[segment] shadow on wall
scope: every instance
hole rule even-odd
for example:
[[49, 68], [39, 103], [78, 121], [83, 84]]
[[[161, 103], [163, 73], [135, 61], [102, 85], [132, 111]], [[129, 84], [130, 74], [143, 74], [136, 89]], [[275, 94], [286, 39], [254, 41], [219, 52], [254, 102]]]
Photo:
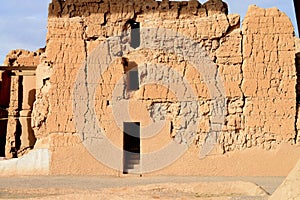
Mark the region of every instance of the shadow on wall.
[[[296, 59], [295, 64], [296, 62], [296, 67], [297, 77], [300, 77], [300, 53], [297, 53], [296, 55]], [[300, 78], [297, 78], [297, 84], [296, 88], [297, 94], [297, 104], [300, 104]]]
[[[14, 121], [15, 131], [11, 134], [13, 138], [12, 143], [7, 145], [8, 125], [8, 121], [9, 115], [8, 110], [10, 105], [11, 95], [11, 83], [12, 85], [11, 71], [5, 71], [2, 73], [0, 73], [1, 77], [0, 82], [0, 157], [10, 157], [7, 152], [10, 152], [12, 158], [17, 158], [19, 154], [22, 156], [27, 149], [32, 149], [36, 142], [36, 138], [33, 130], [31, 126], [31, 113], [35, 99], [36, 90], [34, 89], [30, 90], [26, 96], [29, 98], [23, 99], [24, 95], [24, 91], [26, 93], [28, 92], [23, 89], [24, 80], [22, 76], [19, 77], [18, 86], [18, 108], [17, 113], [14, 117]], [[22, 113], [22, 108], [27, 100], [27, 110], [29, 105], [29, 110]], [[10, 147], [10, 149], [5, 149], [6, 147]]]
[[8, 117], [8, 113], [7, 108], [9, 107], [10, 99], [11, 78], [8, 71], [4, 71], [6, 72], [1, 73], [0, 90], [0, 157], [5, 157], [5, 151], [6, 139], [7, 131]]
[[297, 105], [296, 110], [297, 108], [296, 117], [296, 124], [295, 130], [296, 130], [295, 143], [299, 143], [300, 141], [300, 136], [299, 123], [300, 118], [299, 114], [300, 108], [300, 53], [296, 53], [295, 59], [296, 69], [297, 76], [296, 93], [297, 91], [296, 96]]
[[34, 132], [31, 126], [31, 114], [33, 109], [33, 105], [35, 101], [35, 97], [36, 91], [35, 89], [28, 90], [26, 86], [27, 85], [29, 80], [25, 79], [21, 76], [19, 78], [19, 106], [18, 110], [20, 118], [18, 119], [17, 120], [17, 125], [15, 135], [15, 139], [16, 143], [15, 148], [15, 152], [11, 152], [13, 153], [13, 157], [17, 157], [21, 155], [24, 155], [27, 151], [28, 150], [33, 149], [36, 142], [36, 138], [34, 134]]
[[[34, 130], [32, 129], [31, 122], [31, 112], [30, 112], [27, 116], [27, 126], [29, 146], [30, 150], [31, 149], [33, 148], [35, 144], [37, 139], [36, 138], [34, 134]], [[33, 108], [33, 105], [36, 99], [36, 89], [33, 89], [29, 91], [28, 98], [28, 103], [30, 107], [30, 109], [32, 112]]]

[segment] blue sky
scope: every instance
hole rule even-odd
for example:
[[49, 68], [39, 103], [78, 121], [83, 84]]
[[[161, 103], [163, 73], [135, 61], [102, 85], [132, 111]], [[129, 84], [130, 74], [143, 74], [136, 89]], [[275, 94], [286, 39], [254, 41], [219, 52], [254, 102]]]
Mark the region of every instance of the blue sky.
[[[0, 63], [3, 63], [5, 57], [8, 52], [13, 49], [23, 49], [34, 50], [45, 46], [47, 28], [47, 19], [48, 5], [51, 0], [11, 0], [7, 1], [2, 0], [0, 4]], [[248, 6], [252, 4], [255, 4], [263, 8], [276, 7], [287, 14], [296, 26], [296, 23], [294, 9], [292, 0], [225, 0], [229, 6], [229, 13], [237, 13], [244, 17], [246, 13]], [[206, 1], [200, 0], [201, 4]]]

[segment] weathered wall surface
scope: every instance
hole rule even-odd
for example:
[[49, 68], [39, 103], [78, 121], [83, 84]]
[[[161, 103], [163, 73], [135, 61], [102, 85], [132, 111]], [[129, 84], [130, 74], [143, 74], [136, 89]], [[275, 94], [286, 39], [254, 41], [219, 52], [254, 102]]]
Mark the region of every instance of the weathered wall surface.
[[[52, 151], [51, 168], [52, 174], [61, 174], [70, 173], [83, 174], [87, 173], [116, 175], [116, 171], [110, 170], [100, 164], [85, 150], [77, 134], [73, 112], [73, 94], [75, 81], [79, 70], [84, 64], [95, 48], [108, 38], [130, 31], [127, 26], [131, 19], [140, 23], [141, 28], [153, 28], [158, 27], [172, 30], [198, 43], [216, 65], [225, 89], [226, 102], [225, 106], [226, 116], [218, 142], [217, 152], [222, 153], [257, 147], [267, 150], [274, 149], [281, 143], [295, 143], [297, 135], [297, 124], [296, 89], [297, 77], [295, 65], [295, 53], [294, 30], [288, 17], [277, 9], [262, 9], [255, 6], [251, 6], [240, 29], [240, 15], [228, 14], [227, 5], [219, 0], [210, 0], [202, 5], [197, 1], [182, 2], [156, 1], [152, 0], [142, 1], [106, 1], [85, 0], [71, 1], [53, 0], [49, 7], [47, 47], [37, 71], [37, 99], [34, 106], [32, 125], [38, 140], [36, 147], [47, 147]], [[157, 50], [142, 49], [128, 54], [114, 61], [103, 75], [96, 92], [95, 101], [95, 110], [99, 123], [113, 143], [122, 148], [122, 138], [123, 130], [116, 124], [112, 111], [112, 93], [116, 85], [129, 68], [148, 66], [144, 64], [164, 65], [175, 71], [189, 82], [190, 86], [196, 95], [198, 116], [182, 116], [183, 104], [167, 89], [158, 85], [145, 85], [133, 94], [129, 94], [132, 120], [147, 125], [158, 116], [148, 115], [155, 112], [158, 105], [162, 105], [163, 112], [167, 113], [165, 125], [157, 136], [143, 141], [143, 153], [151, 152], [177, 137], [176, 132], [185, 127], [180, 122], [183, 117], [191, 118], [190, 121], [201, 119], [195, 134], [180, 137], [182, 143], [192, 138], [191, 151], [175, 165], [182, 169], [182, 163], [188, 163], [192, 166], [193, 160], [199, 159], [196, 151], [200, 150], [207, 136], [213, 110], [210, 107], [212, 99], [204, 79], [189, 62], [177, 55]], [[140, 85], [143, 83], [143, 77], [148, 73], [156, 77], [168, 78], [158, 71], [139, 70]], [[196, 163], [201, 166], [213, 165], [214, 161], [203, 160]], [[194, 166], [181, 174], [199, 174]], [[171, 173], [178, 174], [177, 167], [170, 169]]]
[[242, 73], [243, 77], [241, 87], [244, 98], [242, 115], [244, 127], [239, 134], [234, 134], [230, 138], [237, 147], [244, 147], [261, 146], [266, 149], [274, 148], [278, 143], [283, 142], [293, 143], [295, 138], [296, 94], [295, 90], [296, 80], [295, 62], [294, 57], [295, 53], [294, 48], [294, 29], [288, 17], [275, 8], [267, 9], [262, 9], [255, 6], [251, 6], [248, 11], [243, 22], [242, 31], [243, 38], [242, 49], [243, 56]]
[[[50, 79], [51, 87], [49, 94], [49, 114], [45, 122], [46, 134], [77, 133], [73, 123], [72, 108], [72, 92], [78, 69], [96, 46], [109, 37], [119, 35], [126, 29], [125, 24], [131, 19], [141, 23], [141, 27], [161, 27], [173, 30], [199, 42], [208, 53], [210, 57], [218, 66], [226, 91], [228, 113], [219, 142], [223, 152], [259, 146], [266, 149], [270, 149], [282, 142], [288, 142], [292, 143], [295, 136], [296, 108], [296, 96], [295, 89], [296, 81], [294, 41], [293, 28], [287, 16], [276, 9], [262, 9], [255, 7], [251, 7], [243, 23], [243, 29], [238, 28], [240, 20], [238, 15], [227, 15], [227, 7], [222, 1], [209, 1], [202, 6], [197, 1], [185, 2], [157, 2], [153, 1], [133, 2], [101, 2], [89, 1], [81, 2], [67, 1], [63, 2], [54, 1], [49, 7], [49, 19], [46, 56], [49, 61], [53, 62], [53, 73]], [[180, 58], [162, 52], [148, 51], [139, 51], [140, 56], [130, 55], [125, 56], [129, 61], [133, 61], [138, 65], [144, 63], [168, 64], [190, 81], [197, 80], [193, 86], [202, 104], [199, 108], [202, 119], [194, 142], [201, 148], [207, 133], [211, 111], [209, 107], [210, 97], [206, 87], [200, 75], [195, 73], [187, 61], [180, 61]], [[106, 103], [111, 100], [112, 87], [123, 73], [122, 60], [117, 60], [107, 73], [110, 78], [100, 84], [96, 109], [100, 124], [108, 131], [107, 135], [115, 135], [110, 137], [116, 144], [121, 145], [122, 141], [118, 138], [122, 132], [113, 122], [112, 110]], [[146, 107], [149, 111], [154, 104], [153, 99], [159, 102], [177, 103], [159, 88], [153, 88], [149, 87], [143, 87], [142, 96], [134, 98], [142, 100], [140, 107]], [[147, 116], [140, 113], [141, 109], [136, 114], [133, 110], [132, 116], [138, 120], [147, 123]], [[165, 135], [171, 135], [169, 128], [165, 128]], [[156, 140], [148, 143], [160, 145]], [[53, 151], [55, 156], [57, 151], [54, 147]], [[180, 117], [175, 114], [172, 119]]]
[[[234, 74], [234, 79], [229, 78], [224, 84], [233, 86], [225, 92], [230, 99], [230, 103], [242, 98], [242, 93], [239, 87], [241, 80], [241, 65], [242, 61], [240, 21], [238, 15], [227, 15], [227, 7], [222, 1], [210, 1], [201, 6], [197, 1], [185, 2], [165, 2], [146, 1], [140, 2], [122, 1], [97, 3], [93, 1], [81, 2], [67, 1], [63, 2], [53, 1], [49, 8], [48, 40], [46, 54], [48, 59], [53, 61], [53, 73], [50, 79], [51, 87], [49, 92], [50, 112], [45, 122], [47, 133], [57, 134], [68, 133], [76, 133], [72, 111], [72, 91], [78, 70], [92, 50], [108, 37], [121, 35], [125, 31], [128, 20], [134, 20], [141, 23], [141, 27], [159, 27], [170, 29], [199, 42], [213, 60], [222, 66], [223, 78], [229, 74]], [[130, 114], [134, 120], [139, 121], [143, 124], [148, 124], [150, 119], [148, 113], [155, 108], [156, 103], [163, 103], [170, 114], [161, 134], [151, 140], [143, 141], [143, 151], [152, 151], [162, 146], [168, 141], [175, 137], [170, 128], [172, 123], [175, 130], [180, 128], [180, 123], [175, 123], [183, 116], [178, 116], [177, 112], [180, 113], [179, 102], [171, 96], [161, 87], [144, 86], [134, 97], [132, 101], [140, 109], [133, 109]], [[198, 108], [203, 119], [195, 137], [195, 143], [201, 146], [207, 134], [210, 113], [209, 108], [210, 97], [201, 77], [188, 62], [176, 56], [157, 51], [139, 51], [137, 55], [131, 54], [124, 57], [137, 65], [145, 63], [162, 64], [170, 66], [190, 82], [198, 97], [198, 100], [202, 102], [202, 106]], [[110, 139], [121, 148], [122, 142], [122, 129], [115, 124], [111, 108], [107, 103], [112, 101], [111, 96], [114, 86], [124, 73], [122, 59], [115, 61], [104, 77], [110, 77], [99, 84], [96, 100], [96, 110], [100, 125], [106, 130]], [[241, 117], [234, 112], [230, 117], [236, 119]], [[225, 53], [225, 49], [231, 49], [231, 53]], [[59, 152], [54, 147], [54, 155]]]
[[275, 8], [266, 10], [258, 8], [251, 7], [248, 12], [243, 25], [243, 50], [244, 62], [243, 66], [244, 80], [242, 86], [246, 98], [245, 113], [244, 111], [246, 132], [251, 136], [251, 144], [263, 145], [268, 149], [274, 147], [272, 146], [281, 141], [289, 142], [293, 143], [295, 136], [296, 96], [295, 88], [296, 82], [295, 60], [294, 39], [293, 33], [294, 29], [290, 22], [289, 18]]

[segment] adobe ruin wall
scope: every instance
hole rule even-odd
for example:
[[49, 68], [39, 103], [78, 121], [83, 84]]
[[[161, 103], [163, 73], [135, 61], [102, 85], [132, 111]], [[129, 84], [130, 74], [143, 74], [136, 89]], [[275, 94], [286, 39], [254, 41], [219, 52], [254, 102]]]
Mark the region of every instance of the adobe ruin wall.
[[[110, 37], [121, 35], [126, 29], [128, 21], [133, 20], [140, 23], [142, 28], [153, 28], [158, 27], [173, 30], [197, 42], [205, 50], [209, 57], [216, 65], [225, 89], [226, 99], [226, 115], [220, 136], [217, 141], [219, 154], [248, 148], [259, 147], [265, 150], [276, 149], [281, 143], [295, 144], [299, 142], [298, 130], [299, 129], [297, 98], [297, 71], [295, 65], [296, 54], [294, 28], [287, 15], [275, 8], [265, 9], [254, 6], [250, 6], [240, 29], [240, 16], [236, 14], [228, 14], [228, 9], [225, 3], [219, 0], [210, 0], [202, 5], [198, 1], [180, 2], [170, 2], [165, 0], [158, 2], [153, 0], [135, 1], [53, 0], [49, 7], [47, 42], [45, 52], [40, 59], [37, 74], [36, 100], [34, 105], [31, 122], [37, 142], [36, 147], [45, 147], [50, 149], [52, 153], [52, 167], [53, 173], [58, 172], [64, 163], [75, 174], [82, 165], [75, 157], [86, 155], [78, 137], [73, 114], [73, 92], [78, 72], [95, 48]], [[124, 58], [140, 66], [145, 63], [160, 64], [169, 66], [189, 81], [197, 96], [200, 122], [191, 145], [200, 150], [206, 139], [209, 128], [212, 111], [210, 107], [211, 99], [207, 86], [203, 81], [203, 77], [195, 72], [192, 65], [177, 55], [159, 51], [142, 49], [124, 56], [114, 61], [108, 71], [103, 75], [104, 79], [97, 89], [95, 108], [99, 123], [107, 132], [116, 145], [121, 145], [117, 137], [112, 135], [122, 132], [114, 123], [111, 106], [113, 87], [124, 73]], [[146, 123], [149, 118], [145, 113], [152, 112], [157, 102], [162, 104], [169, 115], [161, 139], [166, 140], [177, 137], [172, 129], [179, 131], [182, 126], [176, 122], [184, 116], [180, 116], [182, 105], [177, 101], [162, 87], [144, 86], [133, 98], [138, 109], [132, 111], [133, 120], [140, 120]], [[62, 160], [69, 158], [77, 164], [77, 168]], [[159, 71], [151, 71], [157, 76], [162, 76]], [[19, 65], [27, 65], [26, 61], [20, 60]], [[155, 146], [155, 139], [146, 144]], [[95, 162], [91, 157], [87, 163]]]
[[[222, 1], [209, 1], [202, 6], [197, 1], [185, 2], [156, 2], [152, 1], [134, 2], [111, 1], [107, 2], [84, 1], [54, 1], [49, 7], [49, 19], [46, 54], [48, 59], [54, 62], [52, 78], [50, 79], [52, 95], [54, 100], [61, 99], [52, 103], [52, 115], [46, 120], [49, 128], [47, 132], [52, 133], [58, 132], [75, 133], [76, 131], [72, 122], [72, 113], [70, 104], [64, 103], [72, 99], [71, 94], [77, 71], [94, 47], [98, 45], [107, 38], [121, 34], [124, 26], [128, 20], [133, 19], [141, 23], [146, 27], [161, 27], [173, 29], [200, 42], [219, 67], [222, 74], [228, 100], [228, 114], [224, 131], [224, 138], [219, 140], [227, 150], [242, 147], [249, 147], [257, 145], [263, 145], [268, 149], [280, 142], [291, 142], [295, 139], [296, 107], [296, 94], [295, 90], [296, 82], [295, 57], [294, 29], [288, 17], [276, 9], [262, 9], [255, 7], [250, 8], [244, 20], [242, 31], [239, 26], [240, 20], [238, 15], [231, 14], [227, 15], [227, 8]], [[176, 60], [157, 53], [158, 59], [149, 58], [148, 62], [176, 62]], [[61, 82], [61, 74], [66, 81]], [[209, 98], [206, 94], [201, 98]]]

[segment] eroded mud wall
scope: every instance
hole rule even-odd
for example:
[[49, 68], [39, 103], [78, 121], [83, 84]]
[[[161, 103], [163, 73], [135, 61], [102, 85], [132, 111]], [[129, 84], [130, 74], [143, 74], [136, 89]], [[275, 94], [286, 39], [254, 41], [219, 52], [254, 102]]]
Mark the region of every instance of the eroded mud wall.
[[[263, 9], [251, 6], [240, 29], [240, 16], [228, 13], [227, 5], [220, 0], [211, 0], [202, 5], [196, 1], [184, 2], [171, 2], [167, 1], [157, 2], [152, 0], [142, 1], [96, 1], [92, 0], [78, 1], [67, 1], [53, 0], [49, 7], [49, 12], [46, 56], [45, 60], [51, 67], [51, 73], [41, 85], [40, 90], [46, 86], [46, 92], [41, 92], [36, 102], [35, 117], [33, 121], [35, 133], [42, 140], [49, 143], [52, 153], [52, 173], [83, 173], [82, 169], [99, 173], [116, 173], [95, 162], [92, 156], [88, 155], [76, 134], [77, 130], [74, 123], [73, 108], [74, 103], [73, 94], [75, 81], [79, 70], [94, 50], [109, 37], [120, 35], [128, 29], [128, 22], [132, 20], [139, 22], [141, 27], [153, 28], [158, 27], [172, 30], [199, 43], [210, 59], [217, 65], [219, 73], [225, 87], [226, 105], [225, 103], [226, 116], [218, 143], [220, 153], [249, 148], [257, 146], [267, 150], [276, 148], [279, 143], [294, 143], [296, 135], [296, 79], [294, 33], [292, 25], [288, 17], [277, 9]], [[120, 136], [123, 130], [114, 123], [111, 105], [114, 86], [124, 73], [124, 59], [134, 66], [139, 66], [146, 63], [167, 65], [188, 80], [197, 97], [200, 123], [192, 137], [192, 144], [200, 150], [207, 136], [212, 111], [210, 105], [212, 100], [207, 87], [201, 74], [196, 73], [190, 63], [179, 56], [160, 51], [148, 50], [141, 50], [115, 60], [103, 75], [103, 79], [98, 86], [95, 101], [95, 110], [100, 125], [104, 128], [111, 139], [118, 146], [123, 145]], [[176, 132], [171, 130], [180, 130], [181, 126], [178, 119], [182, 118], [180, 110], [185, 107], [169, 92], [160, 86], [145, 86], [140, 89], [133, 98], [132, 118], [145, 123], [156, 118], [146, 115], [156, 109], [155, 105], [159, 103], [169, 115], [165, 126], [159, 136], [159, 140], [144, 141], [145, 149], [150, 151], [159, 147], [166, 141], [176, 138]], [[158, 71], [150, 71], [156, 77], [164, 75]], [[143, 73], [139, 71], [140, 79]]]

